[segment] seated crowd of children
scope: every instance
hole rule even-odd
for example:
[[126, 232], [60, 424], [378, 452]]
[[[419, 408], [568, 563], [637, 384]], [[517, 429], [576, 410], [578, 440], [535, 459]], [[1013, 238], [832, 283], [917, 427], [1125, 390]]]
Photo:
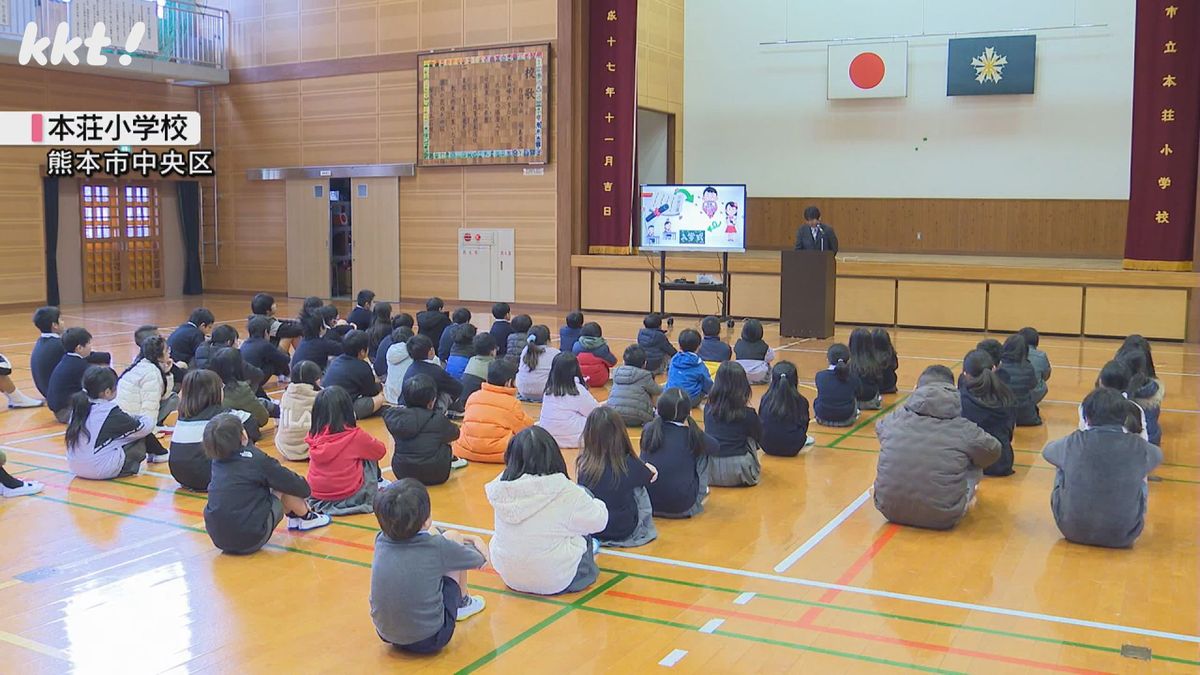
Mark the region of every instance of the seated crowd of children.
[[[330, 517], [374, 512], [379, 523], [370, 595], [371, 615], [382, 640], [414, 653], [433, 653], [448, 644], [456, 622], [483, 610], [483, 599], [467, 594], [466, 572], [490, 564], [512, 590], [547, 595], [580, 591], [596, 581], [598, 546], [641, 546], [658, 537], [654, 518], [687, 518], [701, 514], [711, 486], [750, 487], [762, 480], [762, 455], [796, 457], [814, 446], [809, 420], [832, 428], [858, 426], [862, 411], [883, 409], [883, 396], [897, 392], [898, 356], [886, 329], [858, 329], [826, 351], [828, 367], [816, 373], [812, 412], [793, 362], [777, 361], [758, 320], [746, 320], [734, 345], [721, 341], [721, 321], [711, 316], [671, 341], [658, 314], [647, 316], [619, 364], [599, 325], [572, 311], [553, 346], [550, 328], [497, 302], [489, 331], [477, 329], [465, 307], [448, 312], [437, 297], [413, 318], [363, 290], [346, 320], [318, 298], [308, 298], [296, 320], [278, 320], [272, 296], [254, 296], [245, 339], [202, 307], [165, 338], [151, 325], [134, 333], [139, 355], [118, 377], [110, 355], [91, 350], [92, 336], [82, 327], [65, 328], [57, 308], [40, 308], [33, 317], [41, 335], [30, 358], [36, 386], [65, 430], [68, 466], [80, 478], [102, 480], [137, 474], [143, 462], [164, 462], [182, 487], [207, 494], [204, 521], [214, 546], [227, 553], [248, 554], [263, 548], [285, 516], [291, 529], [306, 530], [330, 524]], [[925, 368], [912, 392], [876, 417], [880, 451], [873, 493], [875, 506], [890, 522], [931, 529], [954, 528], [976, 503], [981, 477], [1012, 475], [1014, 426], [1042, 424], [1039, 408], [1052, 370], [1036, 330], [1028, 327], [1003, 341], [985, 339], [964, 357], [960, 376], [940, 364]], [[1046, 446], [1042, 454], [1057, 470], [1050, 506], [1064, 538], [1106, 547], [1130, 547], [1144, 528], [1149, 475], [1162, 460], [1159, 414], [1164, 394], [1146, 339], [1128, 337], [1079, 408], [1079, 430]], [[442, 484], [469, 462], [504, 464], [501, 474], [484, 487], [496, 517], [491, 542], [433, 527], [428, 486]], [[394, 445], [389, 482], [380, 467], [387, 446], [359, 426], [359, 420], [380, 414]], [[303, 478], [256, 447], [272, 417], [277, 419], [274, 445], [285, 460], [310, 463]], [[0, 453], [0, 497], [33, 494], [42, 486], [9, 476]], [[11, 386], [11, 367], [0, 356], [0, 387], [15, 408], [42, 404]], [[286, 386], [278, 405], [263, 390], [271, 377]], [[561, 450], [579, 448], [573, 482]], [[751, 405], [753, 384], [768, 385], [757, 406]], [[529, 416], [521, 402], [540, 402], [539, 418]], [[603, 404], [590, 392], [612, 382]], [[637, 453], [627, 428], [642, 428]]]

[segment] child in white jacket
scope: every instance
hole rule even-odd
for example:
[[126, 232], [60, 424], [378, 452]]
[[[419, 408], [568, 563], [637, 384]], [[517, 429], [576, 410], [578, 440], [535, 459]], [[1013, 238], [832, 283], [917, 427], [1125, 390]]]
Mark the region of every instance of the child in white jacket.
[[490, 543], [490, 557], [492, 564], [507, 586], [518, 591], [543, 595], [579, 592], [594, 583], [598, 576], [592, 534], [603, 530], [608, 523], [607, 506], [568, 478], [565, 461], [556, 443], [544, 429], [534, 426], [520, 432], [511, 440], [506, 453], [506, 467], [501, 475], [484, 486], [495, 513], [495, 534]]
[[412, 329], [402, 326], [395, 329], [391, 335], [392, 343], [385, 353], [387, 368], [384, 385], [385, 401], [390, 405], [395, 406], [401, 404], [404, 378], [410, 365], [414, 362], [408, 353], [407, 340], [413, 336]]
[[179, 401], [178, 394], [174, 393], [174, 378], [171, 371], [174, 365], [169, 357], [165, 339], [154, 333], [142, 341], [139, 355], [120, 377], [117, 386], [117, 405], [124, 412], [135, 417], [146, 417], [154, 420], [157, 425], [161, 425], [168, 415], [177, 409]]
[[549, 345], [550, 335], [548, 327], [544, 325], [536, 325], [529, 330], [525, 346], [520, 355], [515, 382], [518, 400], [533, 402], [541, 402], [549, 375], [552, 361], [561, 351]]
[[584, 383], [576, 356], [569, 352], [562, 352], [554, 357], [542, 401], [541, 415], [537, 424], [551, 434], [560, 448], [580, 448], [581, 437], [587, 418], [599, 405]]

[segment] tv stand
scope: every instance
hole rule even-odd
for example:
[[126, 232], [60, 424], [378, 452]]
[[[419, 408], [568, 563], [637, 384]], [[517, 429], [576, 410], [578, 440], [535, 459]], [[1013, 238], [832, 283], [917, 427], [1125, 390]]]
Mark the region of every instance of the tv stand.
[[666, 277], [666, 265], [667, 251], [660, 251], [659, 288], [659, 308], [669, 325], [673, 325], [674, 317], [665, 311], [665, 297], [667, 292], [672, 291], [701, 292], [716, 292], [721, 294], [721, 310], [722, 314], [719, 318], [729, 327], [733, 327], [734, 323], [729, 311], [730, 285], [730, 276], [728, 268], [728, 252], [721, 252], [721, 284], [705, 284], [693, 282], [668, 281]]

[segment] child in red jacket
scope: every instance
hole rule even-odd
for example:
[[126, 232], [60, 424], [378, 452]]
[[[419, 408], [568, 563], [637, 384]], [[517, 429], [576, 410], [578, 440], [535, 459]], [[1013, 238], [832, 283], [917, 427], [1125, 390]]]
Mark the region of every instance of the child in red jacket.
[[310, 464], [307, 478], [311, 487], [310, 508], [331, 515], [347, 515], [372, 512], [374, 498], [378, 489], [385, 486], [378, 463], [387, 452], [384, 444], [356, 426], [353, 404], [349, 394], [342, 387], [334, 386], [322, 390], [314, 403], [311, 428], [305, 440], [310, 449], [309, 458]]
[[574, 346], [573, 351], [578, 358], [580, 370], [589, 388], [596, 388], [603, 387], [609, 381], [611, 368], [616, 365], [617, 360], [603, 337], [600, 325], [594, 322], [583, 324], [581, 336]]

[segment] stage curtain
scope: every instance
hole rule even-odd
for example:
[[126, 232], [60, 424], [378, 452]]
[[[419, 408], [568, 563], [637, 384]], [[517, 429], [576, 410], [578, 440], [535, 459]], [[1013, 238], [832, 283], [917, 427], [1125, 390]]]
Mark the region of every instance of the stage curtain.
[[181, 223], [184, 246], [185, 267], [183, 295], [197, 295], [203, 293], [200, 253], [200, 196], [199, 183], [195, 181], [177, 181], [177, 187], [179, 218]]
[[637, 0], [590, 0], [589, 4], [588, 157], [588, 252], [592, 254], [632, 254], [632, 227], [638, 188], [635, 183], [637, 88]]
[[1124, 260], [1126, 269], [1191, 271], [1196, 210], [1197, 162], [1200, 145], [1200, 3], [1162, 0], [1138, 0], [1136, 14], [1134, 88], [1130, 199]]
[[59, 192], [59, 179], [55, 177], [43, 177], [44, 236], [44, 261], [46, 284], [46, 304], [56, 306], [60, 304], [60, 293], [58, 280], [57, 257], [59, 222], [58, 196]]

